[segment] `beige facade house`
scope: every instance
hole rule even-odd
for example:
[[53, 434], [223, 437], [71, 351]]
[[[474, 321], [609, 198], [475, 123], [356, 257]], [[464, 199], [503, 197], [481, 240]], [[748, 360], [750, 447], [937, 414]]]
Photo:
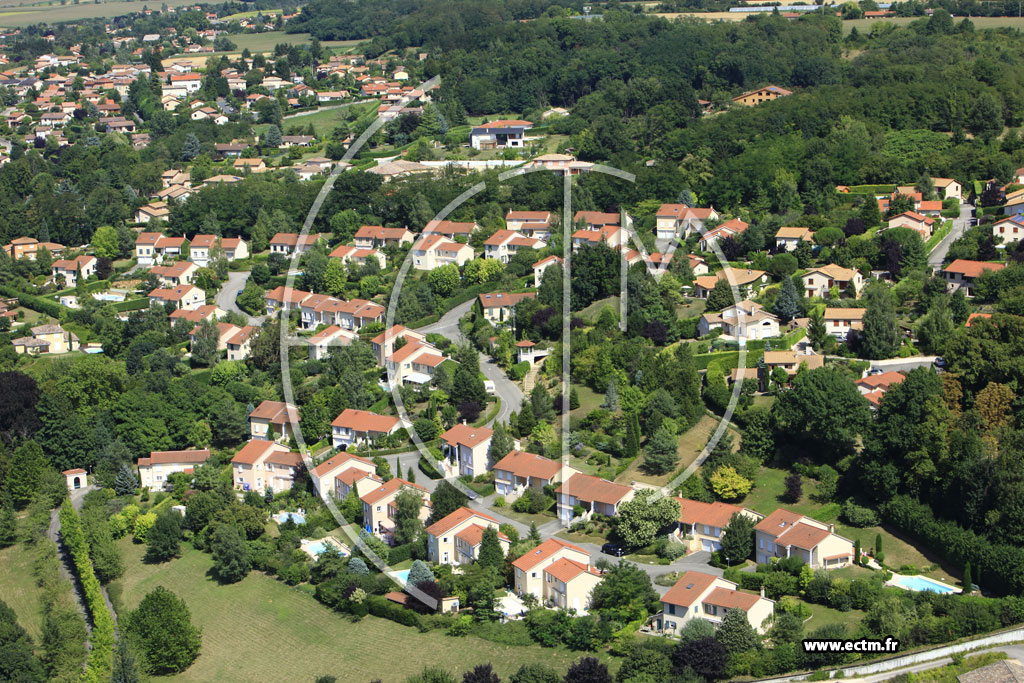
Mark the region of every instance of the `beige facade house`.
[[803, 227], [780, 227], [775, 236], [776, 250], [794, 251], [798, 247], [800, 243], [805, 241], [813, 243], [813, 233], [809, 228]]
[[727, 238], [732, 239], [746, 230], [750, 225], [739, 218], [733, 218], [703, 233], [698, 241], [698, 246], [701, 251], [713, 251], [715, 246], [720, 239]]
[[34, 261], [37, 253], [39, 249], [46, 248], [53, 257], [57, 257], [64, 253], [65, 247], [57, 243], [49, 242], [41, 242], [34, 238], [28, 237], [20, 237], [14, 239], [6, 245], [1, 248], [14, 260], [26, 259]]
[[689, 207], [684, 204], [662, 204], [656, 214], [655, 234], [658, 239], [673, 239], [686, 238], [695, 232], [699, 232], [703, 229], [705, 221], [712, 220], [718, 220], [721, 216], [712, 208], [699, 208]]
[[545, 597], [544, 590], [545, 586], [544, 571], [554, 563], [565, 558], [570, 559], [582, 564], [589, 564], [590, 556], [584, 549], [556, 537], [551, 537], [512, 562], [514, 574], [514, 591], [521, 596], [532, 594], [541, 602]]
[[415, 238], [414, 234], [407, 228], [388, 228], [381, 226], [361, 226], [354, 235], [353, 240], [356, 247], [370, 249], [382, 246], [412, 244]]
[[375, 474], [376, 466], [372, 461], [346, 452], [341, 452], [333, 455], [310, 470], [310, 477], [317, 491], [322, 495], [332, 494], [339, 499], [343, 499], [348, 495], [349, 489], [365, 478], [369, 478], [370, 482], [364, 486], [357, 486], [357, 491], [360, 495], [382, 482]]
[[445, 468], [458, 476], [468, 476], [473, 477], [486, 473], [489, 465], [487, 456], [494, 430], [484, 426], [474, 427], [464, 424], [457, 424], [441, 435], [442, 449], [445, 460]]
[[426, 234], [412, 247], [413, 261], [413, 267], [418, 270], [429, 271], [447, 264], [452, 264], [461, 267], [473, 259], [473, 249], [467, 244], [458, 243], [440, 234]]
[[166, 288], [159, 288], [150, 292], [148, 296], [151, 305], [156, 304], [170, 305], [176, 309], [194, 310], [206, 304], [206, 296], [203, 290], [193, 285], [184, 284]]
[[208, 460], [211, 452], [207, 449], [193, 449], [173, 451], [152, 451], [148, 457], [138, 459], [138, 469], [141, 487], [153, 490], [159, 490], [164, 488], [170, 474], [177, 472], [191, 473], [194, 469]]
[[60, 325], [48, 324], [31, 328], [31, 336], [16, 338], [11, 341], [17, 354], [25, 354], [68, 353], [79, 349], [79, 339], [75, 334], [64, 330]]
[[315, 245], [326, 238], [319, 233], [302, 235], [295, 233], [289, 233], [279, 232], [274, 235], [269, 242], [269, 246], [271, 253], [279, 253], [285, 255], [290, 255], [295, 253], [304, 254]]
[[251, 350], [251, 343], [259, 328], [247, 325], [240, 327], [235, 327], [233, 334], [226, 339], [225, 343], [227, 360], [232, 361], [243, 360], [249, 357]]
[[801, 354], [791, 350], [767, 351], [763, 353], [763, 361], [769, 373], [779, 366], [792, 377], [802, 365], [809, 370], [820, 368], [824, 366], [824, 356], [811, 353]]
[[581, 246], [588, 245], [592, 246], [603, 243], [614, 249], [618, 249], [628, 241], [627, 233], [617, 224], [605, 225], [592, 229], [583, 229], [575, 231], [572, 235], [572, 247], [574, 251], [578, 250]]
[[396, 507], [395, 500], [402, 490], [410, 490], [419, 494], [422, 500], [419, 516], [420, 521], [425, 521], [429, 517], [430, 509], [429, 493], [421, 486], [398, 478], [394, 478], [381, 484], [360, 495], [363, 506], [363, 525], [370, 529], [372, 533], [393, 545], [396, 522]]
[[852, 564], [854, 545], [852, 541], [836, 534], [832, 524], [827, 524], [779, 507], [755, 526], [755, 549], [758, 563], [767, 563], [773, 558], [798, 557], [813, 569], [833, 569]]
[[770, 276], [764, 271], [746, 268], [741, 269], [737, 268], [727, 267], [720, 270], [715, 274], [695, 277], [695, 298], [706, 299], [719, 280], [724, 280], [731, 285], [735, 285], [741, 297], [745, 299], [755, 297], [770, 283]]
[[863, 277], [859, 270], [840, 267], [836, 263], [809, 269], [801, 278], [805, 296], [809, 298], [827, 296], [834, 286], [838, 288], [839, 294], [853, 298], [859, 298], [864, 286]]
[[721, 328], [723, 336], [747, 339], [764, 339], [780, 336], [779, 319], [762, 306], [749, 299], [723, 309], [717, 313], [709, 312], [702, 314], [698, 320], [697, 331], [699, 336], [705, 336]]
[[947, 291], [951, 293], [961, 288], [969, 299], [974, 295], [974, 288], [977, 278], [986, 271], [996, 272], [1005, 268], [1005, 264], [963, 259], [956, 259], [942, 270], [942, 274], [947, 286]]
[[846, 308], [826, 307], [823, 317], [828, 333], [839, 340], [845, 340], [850, 331], [859, 331], [863, 329], [863, 315], [867, 309], [861, 308]]
[[937, 219], [912, 211], [907, 211], [888, 219], [887, 228], [905, 227], [914, 230], [920, 234], [923, 240], [927, 240], [932, 234]]
[[787, 96], [793, 94], [790, 90], [773, 85], [769, 85], [755, 90], [745, 92], [733, 98], [732, 102], [748, 106], [754, 106], [766, 102], [775, 100], [781, 97]]
[[455, 240], [460, 237], [468, 239], [479, 227], [475, 222], [461, 222], [446, 220], [430, 220], [424, 228], [423, 233], [425, 235], [434, 234], [441, 235], [451, 240]]
[[544, 242], [539, 239], [526, 236], [510, 229], [498, 230], [484, 242], [484, 257], [498, 260], [506, 265], [516, 254], [520, 249], [530, 249], [539, 250], [546, 246]]
[[568, 466], [564, 466], [561, 462], [536, 454], [513, 449], [493, 466], [496, 492], [510, 501], [520, 496], [528, 489], [542, 490], [546, 486], [556, 484], [575, 474], [577, 470]]
[[221, 248], [225, 258], [229, 261], [242, 260], [249, 257], [249, 251], [247, 243], [241, 238], [236, 237], [234, 238], [221, 238]]
[[424, 341], [410, 341], [395, 350], [386, 360], [385, 367], [388, 372], [389, 381], [396, 385], [409, 383], [422, 385], [430, 382], [439, 366], [447, 360], [441, 351], [431, 344]]
[[545, 241], [550, 235], [552, 216], [549, 211], [517, 211], [509, 210], [505, 217], [506, 227], [510, 230], [522, 233]]
[[[620, 505], [633, 499], [635, 492], [632, 487], [615, 483], [593, 476], [576, 472], [556, 489], [558, 517], [566, 524], [576, 521], [584, 521], [590, 519], [595, 513], [611, 517], [617, 516]], [[578, 505], [584, 509], [579, 515], [574, 508]]]
[[170, 288], [179, 286], [192, 284], [193, 279], [198, 269], [197, 264], [189, 261], [176, 261], [168, 265], [156, 265], [150, 268], [149, 272], [157, 277], [163, 287]]
[[1020, 241], [1024, 236], [1024, 215], [1017, 214], [998, 220], [992, 224], [992, 229], [993, 237], [997, 243], [1005, 244], [1016, 243]]
[[564, 261], [559, 257], [554, 255], [550, 255], [533, 264], [534, 282], [534, 287], [539, 288], [542, 282], [544, 272], [551, 266], [556, 264], [562, 266]]
[[397, 417], [380, 415], [369, 411], [348, 408], [342, 411], [331, 423], [332, 431], [331, 435], [333, 448], [340, 449], [345, 449], [352, 445], [371, 444], [382, 438], [392, 434], [402, 426], [401, 420]]
[[954, 198], [962, 202], [962, 185], [954, 179], [948, 178], [931, 178], [931, 180], [936, 192], [942, 200]]
[[[462, 565], [469, 564], [477, 559], [484, 532], [488, 528], [498, 529], [499, 525], [498, 521], [489, 515], [462, 507], [426, 528], [428, 561], [439, 564]], [[510, 544], [508, 537], [498, 531], [498, 538], [504, 554], [507, 554]]]
[[483, 293], [478, 296], [479, 305], [484, 317], [493, 324], [498, 324], [511, 321], [514, 307], [524, 299], [536, 297], [536, 292], [514, 293]]
[[326, 358], [330, 354], [331, 346], [346, 346], [357, 340], [359, 335], [335, 325], [331, 325], [307, 339], [307, 345], [310, 359], [319, 360]]
[[406, 328], [401, 325], [395, 325], [375, 337], [370, 342], [377, 364], [383, 366], [388, 357], [394, 352], [395, 344], [399, 339], [405, 339], [406, 343], [416, 341], [425, 342], [425, 336], [413, 330]]
[[550, 564], [543, 572], [544, 603], [558, 609], [572, 610], [580, 614], [586, 614], [590, 606], [590, 596], [592, 591], [602, 580], [601, 572], [587, 562], [581, 562], [564, 557]]
[[232, 477], [235, 489], [263, 494], [269, 489], [276, 493], [291, 489], [298, 471], [302, 466], [302, 455], [274, 442], [261, 440], [251, 440], [242, 447], [231, 460]]
[[274, 441], [283, 442], [293, 437], [292, 425], [299, 423], [299, 414], [295, 406], [282, 402], [265, 400], [258, 405], [248, 417], [251, 439], [270, 440], [268, 436], [272, 428], [275, 436]]
[[340, 245], [330, 252], [329, 257], [339, 259], [344, 263], [352, 263], [359, 266], [364, 266], [370, 261], [376, 262], [382, 271], [386, 268], [387, 263], [385, 254], [374, 248], [367, 248], [348, 245]]
[[79, 274], [86, 279], [95, 274], [98, 262], [96, 256], [84, 255], [80, 255], [74, 259], [64, 260], [66, 259], [57, 260], [52, 262], [51, 267], [52, 276], [56, 282], [59, 277], [63, 278], [66, 287], [75, 287]]
[[662, 612], [654, 618], [655, 629], [668, 635], [677, 635], [687, 622], [695, 618], [704, 619], [717, 625], [721, 623], [728, 611], [738, 609], [744, 612], [750, 625], [760, 633], [764, 633], [769, 625], [765, 622], [773, 616], [775, 603], [764, 596], [740, 591], [736, 583], [703, 572], [686, 571], [662, 598]]
[[710, 503], [676, 497], [675, 500], [680, 504], [680, 514], [676, 532], [677, 536], [690, 539], [687, 542], [689, 552], [721, 550], [721, 538], [726, 527], [735, 514], [739, 514], [759, 522], [764, 517], [759, 512], [717, 501]]
[[184, 237], [168, 237], [156, 232], [141, 232], [136, 236], [135, 250], [138, 263], [142, 265], [151, 265], [161, 262], [165, 259], [174, 259], [181, 255], [184, 242]]

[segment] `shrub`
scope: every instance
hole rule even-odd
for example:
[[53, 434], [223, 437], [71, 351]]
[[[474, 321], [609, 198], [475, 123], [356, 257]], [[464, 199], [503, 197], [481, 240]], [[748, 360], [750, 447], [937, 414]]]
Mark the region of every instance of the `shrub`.
[[138, 515], [134, 521], [133, 530], [133, 540], [138, 543], [146, 543], [150, 532], [156, 522], [158, 516], [154, 513], [150, 512], [145, 514]]
[[879, 522], [878, 516], [872, 509], [858, 505], [851, 499], [849, 499], [842, 504], [841, 517], [843, 521], [851, 526], [862, 528], [867, 527], [877, 526]]

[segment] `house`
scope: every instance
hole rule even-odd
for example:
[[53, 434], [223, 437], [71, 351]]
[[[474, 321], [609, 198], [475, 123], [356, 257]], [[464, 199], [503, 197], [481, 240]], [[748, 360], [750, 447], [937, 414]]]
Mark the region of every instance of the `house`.
[[359, 496], [378, 486], [383, 481], [375, 475], [376, 465], [370, 460], [345, 452], [341, 452], [331, 456], [326, 460], [310, 470], [310, 477], [319, 495], [333, 494], [337, 499], [343, 500], [353, 488]]
[[905, 227], [917, 231], [925, 241], [932, 235], [935, 219], [913, 211], [907, 211], [889, 219], [887, 225], [887, 229], [898, 227]]
[[763, 361], [768, 374], [777, 367], [783, 368], [791, 378], [803, 364], [808, 369], [816, 369], [824, 366], [824, 356], [811, 353], [801, 354], [791, 350], [783, 350], [781, 351], [765, 351], [763, 355]]
[[687, 256], [690, 269], [694, 277], [708, 274], [710, 272], [706, 260], [702, 257], [695, 254], [690, 254]]
[[947, 291], [951, 293], [963, 288], [965, 295], [969, 298], [973, 297], [976, 279], [985, 271], [997, 272], [1005, 268], [1005, 264], [961, 259], [956, 259], [941, 271], [947, 285]]
[[470, 145], [473, 149], [482, 150], [504, 148], [521, 148], [525, 146], [525, 133], [534, 126], [531, 122], [523, 120], [498, 120], [472, 128], [470, 135]]
[[244, 175], [246, 172], [253, 173], [262, 173], [267, 171], [268, 167], [262, 158], [240, 158], [233, 160], [232, 167], [236, 172]]
[[86, 279], [95, 274], [98, 262], [96, 256], [80, 255], [74, 259], [66, 260], [63, 259], [52, 262], [51, 266], [52, 276], [55, 282], [59, 278], [63, 278], [66, 287], [74, 287], [77, 282], [77, 278], [80, 273], [83, 278]]
[[775, 236], [776, 250], [781, 251], [783, 250], [791, 252], [795, 250], [802, 241], [813, 242], [813, 233], [809, 228], [803, 227], [780, 227]]
[[149, 457], [139, 458], [137, 463], [140, 483], [141, 488], [152, 490], [164, 489], [170, 475], [177, 472], [193, 473], [194, 468], [206, 462], [210, 456], [210, 452], [207, 448], [175, 451], [157, 451], [151, 452]]
[[931, 180], [936, 192], [942, 200], [953, 198], [957, 199], [958, 202], [962, 202], [962, 185], [956, 180], [948, 178], [931, 178]]
[[1020, 215], [1016, 215], [998, 220], [992, 224], [993, 237], [997, 243], [1006, 244], [1019, 242], [1024, 236], [1024, 216]]
[[3, 249], [12, 260], [26, 259], [34, 261], [36, 258], [36, 254], [39, 249], [45, 248], [49, 251], [51, 256], [59, 256], [64, 252], [65, 246], [51, 242], [40, 242], [34, 238], [28, 237], [21, 237], [12, 240], [9, 244], [3, 246]]
[[[499, 525], [498, 521], [489, 515], [462, 507], [426, 528], [428, 561], [440, 564], [461, 565], [469, 564], [477, 559], [484, 532], [488, 528], [498, 529]], [[508, 537], [498, 531], [499, 542], [502, 548], [503, 554], [507, 554], [510, 544]]]
[[536, 297], [536, 292], [527, 292], [523, 293], [486, 293], [478, 295], [478, 302], [484, 317], [493, 324], [503, 323], [512, 319], [515, 306], [525, 299]]
[[422, 502], [419, 514], [420, 521], [426, 521], [430, 513], [429, 494], [425, 488], [414, 483], [406, 481], [400, 478], [394, 478], [381, 483], [360, 496], [363, 507], [363, 523], [366, 530], [384, 540], [389, 544], [393, 544], [397, 513], [395, 500], [402, 491], [409, 490], [420, 494]]
[[553, 485], [562, 481], [578, 471], [570, 467], [563, 467], [561, 462], [535, 454], [513, 449], [493, 466], [496, 492], [510, 501], [520, 496], [528, 489], [543, 491], [544, 486]]
[[860, 379], [855, 382], [859, 392], [864, 395], [873, 406], [877, 407], [881, 399], [891, 386], [901, 383], [905, 379], [905, 375], [899, 372], [891, 371], [887, 371], [876, 375], [870, 375]]
[[229, 261], [243, 260], [249, 258], [249, 252], [247, 244], [242, 238], [221, 238], [221, 248], [224, 257]]
[[378, 335], [371, 340], [371, 346], [378, 365], [384, 365], [385, 361], [394, 353], [395, 343], [400, 339], [404, 339], [408, 342], [415, 341], [425, 341], [425, 336], [415, 331], [400, 325], [395, 325]]
[[155, 219], [169, 220], [170, 211], [166, 203], [162, 201], [158, 201], [142, 206], [136, 211], [134, 219], [136, 223], [145, 224]]
[[749, 299], [728, 307], [717, 313], [707, 312], [698, 319], [697, 330], [699, 336], [705, 336], [717, 329], [721, 329], [723, 336], [748, 339], [765, 339], [780, 336], [779, 319], [761, 305]]
[[708, 503], [677, 497], [674, 499], [680, 504], [680, 514], [675, 533], [677, 537], [681, 537], [688, 546], [689, 551], [715, 551], [721, 549], [721, 538], [725, 528], [736, 513], [757, 521], [764, 517], [755, 511], [718, 501]]
[[179, 319], [185, 320], [196, 325], [204, 320], [209, 319], [216, 320], [226, 315], [226, 312], [214, 305], [204, 305], [197, 308], [189, 310], [179, 309], [175, 310], [170, 313], [169, 318], [173, 323]]
[[604, 227], [609, 226], [618, 226], [620, 223], [621, 215], [617, 213], [579, 210], [575, 213], [573, 220], [573, 225], [578, 227], [582, 225], [585, 230], [599, 230]]
[[467, 239], [480, 227], [474, 222], [461, 222], [445, 220], [432, 220], [428, 222], [423, 231], [423, 235], [435, 234], [444, 236], [450, 240], [456, 240], [460, 237]]
[[159, 288], [150, 292], [148, 296], [151, 305], [158, 304], [170, 305], [177, 309], [184, 309], [188, 310], [198, 308], [206, 303], [206, 296], [203, 290], [193, 285], [178, 285], [170, 288]]
[[515, 231], [508, 229], [498, 230], [484, 242], [484, 258], [490, 258], [498, 260], [506, 265], [516, 254], [521, 249], [540, 249], [546, 246], [544, 242], [535, 238], [522, 235]]
[[540, 239], [546, 239], [550, 233], [551, 213], [547, 211], [514, 211], [510, 209], [505, 216], [506, 228], [518, 232], [525, 232]]
[[543, 602], [545, 584], [543, 573], [548, 567], [562, 559], [570, 559], [582, 564], [589, 564], [590, 556], [584, 549], [556, 537], [550, 537], [512, 562], [514, 576], [513, 588], [520, 597], [531, 593]]
[[300, 235], [296, 233], [285, 233], [279, 232], [274, 235], [269, 242], [269, 245], [271, 253], [278, 253], [286, 255], [291, 255], [296, 252], [300, 254], [304, 254], [320, 241], [324, 239], [323, 235], [317, 233], [313, 234]]
[[294, 437], [293, 428], [300, 421], [297, 407], [283, 402], [264, 400], [248, 415], [248, 419], [250, 431], [250, 439], [268, 440], [282, 442]]
[[483, 474], [489, 469], [488, 452], [493, 434], [493, 430], [487, 427], [472, 427], [464, 423], [455, 425], [441, 435], [443, 457], [447, 460], [445, 467], [461, 476], [468, 476], [473, 477]]
[[712, 208], [695, 208], [682, 204], [662, 204], [656, 214], [655, 234], [658, 239], [677, 239], [687, 237], [695, 231], [700, 232], [706, 220], [718, 220], [721, 216]]
[[627, 240], [627, 236], [624, 230], [618, 224], [609, 224], [596, 229], [582, 229], [575, 231], [572, 235], [572, 247], [574, 252], [584, 245], [595, 245], [603, 243], [614, 249], [620, 248]]
[[[577, 519], [585, 522], [595, 514], [599, 514], [611, 517], [618, 514], [619, 505], [632, 499], [634, 495], [633, 487], [615, 483], [593, 476], [580, 473], [575, 473], [560, 485], [556, 490], [558, 515], [564, 524], [568, 524]], [[577, 513], [576, 506], [582, 507], [582, 512]]]
[[756, 297], [770, 281], [769, 275], [764, 271], [749, 269], [741, 269], [726, 267], [719, 271], [714, 275], [703, 275], [695, 278], [695, 291], [694, 296], [705, 300], [720, 280], [724, 280], [737, 288], [742, 298]]
[[441, 351], [431, 344], [424, 341], [410, 341], [394, 350], [386, 359], [385, 365], [389, 380], [394, 386], [408, 383], [424, 385], [429, 383], [433, 378], [437, 368], [447, 360]]
[[369, 249], [381, 246], [413, 244], [414, 234], [406, 228], [388, 228], [381, 226], [367, 226], [363, 225], [356, 231], [353, 240], [356, 247]]
[[791, 95], [792, 91], [773, 85], [769, 85], [758, 89], [742, 93], [742, 94], [731, 99], [735, 103], [750, 106], [754, 106], [761, 103], [775, 100], [781, 97]]
[[834, 287], [838, 289], [838, 293], [858, 299], [863, 288], [863, 277], [858, 270], [840, 267], [836, 263], [809, 269], [801, 278], [806, 298], [827, 297]]
[[557, 264], [562, 267], [564, 261], [559, 257], [554, 255], [550, 255], [533, 264], [532, 268], [534, 275], [534, 287], [539, 289], [542, 282], [544, 272], [551, 266]]
[[278, 286], [275, 289], [265, 293], [265, 299], [268, 315], [273, 315], [281, 310], [287, 311], [298, 310], [303, 302], [314, 294], [284, 286]]
[[369, 411], [352, 409], [348, 408], [342, 411], [331, 423], [332, 431], [332, 447], [336, 449], [346, 449], [351, 445], [367, 444], [371, 445], [383, 438], [392, 434], [403, 425], [398, 417], [380, 415]]
[[940, 216], [942, 209], [943, 211], [942, 201], [934, 200], [925, 200], [920, 202], [917, 208], [917, 212], [928, 217], [936, 218]]
[[189, 250], [189, 260], [201, 267], [206, 267], [208, 263], [212, 260], [212, 254], [216, 248], [220, 236], [209, 234], [197, 234], [191, 239]]
[[250, 440], [235, 454], [231, 461], [232, 477], [235, 489], [265, 494], [268, 489], [275, 493], [290, 490], [294, 482], [299, 469], [303, 465], [301, 453], [291, 451], [283, 445], [273, 442], [261, 440]]
[[330, 353], [329, 349], [333, 346], [347, 346], [359, 338], [354, 332], [343, 329], [337, 325], [331, 325], [306, 340], [310, 360], [321, 360], [327, 357]]
[[31, 328], [31, 336], [16, 338], [11, 340], [16, 353], [33, 355], [51, 353], [66, 353], [78, 350], [79, 346], [79, 339], [75, 334], [64, 330], [60, 325], [52, 324], [47, 324]]
[[749, 224], [737, 218], [733, 218], [718, 225], [702, 234], [698, 241], [698, 248], [702, 251], [713, 251], [719, 240], [724, 238], [733, 239], [748, 228]]
[[469, 245], [456, 242], [439, 234], [425, 234], [413, 247], [413, 267], [418, 270], [424, 270], [428, 271], [449, 264], [453, 264], [460, 268], [473, 259], [473, 250]]
[[233, 361], [238, 360], [243, 360], [249, 357], [251, 350], [251, 342], [256, 333], [260, 330], [258, 327], [246, 325], [242, 327], [232, 326], [235, 328], [232, 333], [225, 341], [227, 360]]
[[755, 526], [757, 562], [768, 563], [772, 557], [798, 557], [813, 569], [832, 569], [850, 565], [853, 560], [853, 542], [834, 533], [834, 525], [821, 522], [779, 507]]
[[188, 261], [175, 261], [171, 265], [165, 266], [154, 266], [150, 268], [149, 273], [156, 275], [161, 284], [165, 287], [173, 287], [191, 284], [194, 276], [198, 269], [195, 263]]
[[715, 624], [720, 624], [729, 610], [738, 609], [744, 611], [751, 626], [760, 633], [764, 633], [769, 625], [765, 623], [774, 615], [774, 601], [767, 599], [763, 593], [759, 595], [740, 591], [736, 583], [703, 572], [686, 571], [661, 599], [662, 611], [655, 618], [655, 629], [666, 634], [677, 635], [687, 622], [695, 618], [705, 619]]
[[552, 563], [543, 570], [543, 579], [544, 603], [561, 610], [572, 610], [585, 615], [590, 606], [590, 596], [592, 591], [602, 580], [602, 572], [587, 562], [581, 562], [565, 557]]
[[386, 310], [383, 306], [364, 299], [354, 299], [346, 301], [323, 295], [303, 293], [304, 297], [298, 304], [289, 304], [290, 308], [301, 308], [301, 326], [305, 329], [310, 329], [322, 324], [339, 326], [347, 330], [357, 331], [366, 325], [383, 321]]
[[[216, 351], [224, 351], [227, 347], [227, 340], [236, 335], [241, 328], [230, 323], [224, 322], [215, 323], [217, 338]], [[190, 332], [190, 342], [191, 348], [193, 348], [202, 329], [199, 323]]]
[[363, 248], [346, 245], [340, 245], [330, 252], [329, 257], [341, 259], [342, 263], [347, 263], [351, 262], [359, 266], [363, 266], [369, 261], [375, 261], [381, 270], [386, 269], [386, 258], [384, 254], [376, 249], [368, 248]]
[[139, 232], [135, 242], [137, 262], [141, 265], [151, 265], [162, 262], [165, 258], [174, 259], [181, 255], [181, 250], [184, 243], [184, 237], [169, 237], [153, 232]]
[[861, 331], [863, 327], [862, 319], [866, 309], [862, 308], [844, 308], [826, 307], [823, 317], [828, 333], [840, 341], [845, 340], [851, 330]]

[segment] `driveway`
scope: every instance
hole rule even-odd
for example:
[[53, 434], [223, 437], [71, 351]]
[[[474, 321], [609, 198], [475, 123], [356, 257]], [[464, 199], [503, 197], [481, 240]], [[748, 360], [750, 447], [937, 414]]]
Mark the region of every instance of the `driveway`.
[[952, 243], [961, 236], [967, 230], [970, 225], [970, 221], [974, 216], [974, 206], [963, 202], [960, 206], [960, 216], [953, 221], [953, 226], [949, 234], [932, 249], [928, 256], [928, 264], [934, 268], [941, 268], [944, 260]]
[[[518, 384], [510, 379], [492, 360], [481, 358], [480, 368], [487, 379], [493, 381], [495, 386], [495, 393], [501, 401], [500, 409], [494, 419], [489, 424], [497, 422], [507, 423], [511, 413], [518, 409], [524, 397], [523, 393]], [[459, 320], [471, 310], [476, 299], [472, 299], [459, 305], [447, 312], [436, 322], [415, 330], [422, 334], [437, 333], [449, 339], [454, 343], [461, 344], [466, 341], [458, 326]]]
[[238, 295], [245, 286], [250, 273], [246, 271], [230, 271], [227, 280], [215, 298], [216, 305], [223, 310], [235, 312], [246, 317], [249, 325], [261, 326], [266, 316], [253, 317], [244, 312], [237, 306], [236, 299]]
[[914, 356], [916, 357], [903, 358], [875, 361], [871, 361], [871, 368], [886, 371], [906, 372], [919, 367], [931, 367], [938, 356]]

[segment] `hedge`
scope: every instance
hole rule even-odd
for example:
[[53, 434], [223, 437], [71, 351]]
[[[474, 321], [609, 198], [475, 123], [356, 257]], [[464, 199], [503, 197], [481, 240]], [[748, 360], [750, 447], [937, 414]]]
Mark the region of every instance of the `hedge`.
[[121, 312], [133, 311], [147, 309], [151, 306], [148, 298], [139, 298], [141, 299], [127, 300], [114, 304], [114, 310]]
[[418, 614], [407, 608], [401, 606], [381, 596], [373, 595], [367, 597], [365, 602], [369, 612], [371, 615], [391, 620], [403, 625], [421, 628], [420, 619]]
[[54, 318], [59, 318], [62, 310], [60, 305], [43, 297], [27, 294], [9, 286], [0, 286], [0, 293], [6, 297], [16, 297], [20, 306], [39, 312]]
[[1024, 549], [1004, 544], [997, 544], [971, 530], [962, 528], [955, 522], [937, 519], [930, 507], [907, 495], [898, 495], [879, 507], [883, 519], [912, 537], [918, 539], [954, 566], [962, 566], [969, 561], [974, 571], [975, 583], [982, 583], [981, 576], [986, 588], [1003, 595], [1020, 595], [1024, 590]]
[[96, 576], [89, 555], [89, 549], [80, 518], [71, 503], [70, 499], [65, 499], [60, 511], [61, 537], [73, 560], [75, 567], [93, 623], [90, 639], [92, 649], [89, 655], [83, 677], [83, 681], [99, 683], [109, 681], [112, 671], [112, 660], [114, 641], [114, 622], [105, 602], [100, 583]]
[[437, 480], [443, 478], [442, 474], [432, 462], [423, 456], [421, 456], [418, 465], [420, 471], [433, 480]]

